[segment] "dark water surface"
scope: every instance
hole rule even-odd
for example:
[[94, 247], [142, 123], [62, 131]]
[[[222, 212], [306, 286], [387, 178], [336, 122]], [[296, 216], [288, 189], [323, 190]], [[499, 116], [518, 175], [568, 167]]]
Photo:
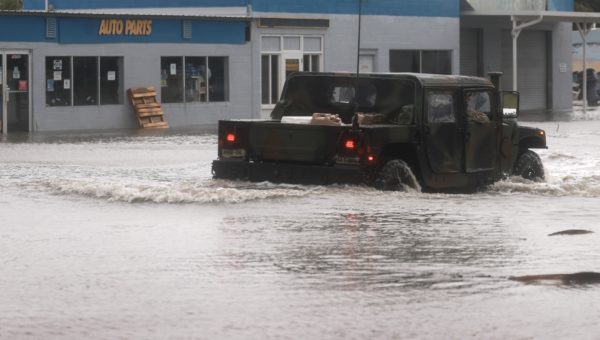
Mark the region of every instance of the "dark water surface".
[[[540, 151], [549, 178], [542, 184], [512, 178], [473, 195], [456, 195], [380, 192], [366, 187], [350, 186], [323, 187], [220, 181], [211, 180], [210, 163], [217, 153], [214, 134], [160, 132], [139, 134], [41, 135], [4, 138], [0, 147], [0, 339], [119, 339], [391, 339], [530, 339], [597, 339], [600, 332], [600, 285], [568, 285], [551, 282], [528, 284], [508, 280], [509, 276], [600, 271], [600, 120], [535, 123], [547, 130], [550, 149]], [[564, 229], [586, 229], [595, 233], [569, 236], [547, 236]]]

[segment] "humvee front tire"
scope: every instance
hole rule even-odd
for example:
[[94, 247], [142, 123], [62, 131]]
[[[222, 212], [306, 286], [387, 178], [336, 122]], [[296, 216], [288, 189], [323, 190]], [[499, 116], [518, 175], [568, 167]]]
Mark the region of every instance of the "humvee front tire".
[[538, 154], [530, 150], [526, 150], [525, 152], [521, 153], [514, 165], [513, 171], [513, 175], [521, 176], [522, 178], [535, 181], [543, 181], [545, 176], [543, 164]]
[[377, 189], [385, 191], [405, 191], [409, 189], [420, 191], [421, 188], [411, 169], [405, 161], [394, 159], [387, 162], [380, 171], [374, 184]]

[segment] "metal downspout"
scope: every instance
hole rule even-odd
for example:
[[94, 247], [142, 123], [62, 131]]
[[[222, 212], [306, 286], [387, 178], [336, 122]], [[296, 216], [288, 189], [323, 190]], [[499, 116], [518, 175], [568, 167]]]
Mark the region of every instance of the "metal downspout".
[[[253, 15], [252, 0], [248, 0], [246, 8], [246, 16], [251, 20], [247, 23], [249, 31], [250, 47], [251, 52], [250, 59], [251, 77], [250, 82], [251, 88], [254, 88], [254, 83], [253, 79], [258, 78], [262, 81], [262, 77], [255, 77], [256, 66], [255, 64], [256, 58], [255, 54], [259, 54], [259, 60], [261, 60], [260, 53], [260, 47], [255, 46], [255, 41], [258, 40], [259, 42], [258, 46], [260, 46], [260, 39], [255, 39], [254, 35], [256, 30], [254, 29], [255, 21]], [[261, 118], [262, 116], [262, 103], [257, 105], [256, 101], [257, 97], [253, 90], [251, 91], [250, 106], [251, 107], [250, 114], [250, 119]], [[255, 112], [256, 108], [255, 105], [259, 106], [258, 107], [258, 114], [255, 118]]]
[[[1, 112], [0, 119], [2, 134], [6, 135], [7, 133], [8, 108], [6, 104], [9, 98], [8, 95], [7, 85], [6, 79], [7, 81], [7, 72], [3, 72], [0, 76], [0, 80], [3, 84], [0, 95], [3, 98], [0, 102], [0, 110]], [[2, 67], [6, 68], [6, 53], [0, 53], [0, 62], [2, 66], [0, 66], [0, 72], [2, 69]]]
[[531, 21], [522, 24], [518, 24], [518, 20], [515, 16], [511, 16], [511, 20], [513, 25], [512, 31], [512, 35], [513, 41], [512, 40], [513, 49], [512, 47], [513, 59], [513, 86], [512, 90], [517, 92], [517, 41], [520, 34], [523, 29], [534, 25], [541, 22], [543, 19], [543, 14], [540, 13], [539, 17]]

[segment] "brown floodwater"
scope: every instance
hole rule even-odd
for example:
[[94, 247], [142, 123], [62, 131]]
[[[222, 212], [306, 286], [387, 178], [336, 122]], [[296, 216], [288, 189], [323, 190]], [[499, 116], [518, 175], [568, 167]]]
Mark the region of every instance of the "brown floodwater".
[[[549, 149], [539, 151], [548, 173], [546, 182], [537, 183], [511, 178], [475, 194], [463, 195], [382, 192], [362, 186], [308, 186], [212, 180], [209, 166], [216, 153], [216, 136], [209, 132], [101, 133], [81, 135], [37, 134], [33, 136], [11, 136], [0, 143], [0, 338], [140, 339], [382, 339], [549, 338], [596, 339], [600, 333], [600, 285], [546, 281], [526, 283], [508, 279], [513, 276], [600, 271], [600, 121], [587, 116], [573, 122], [527, 123], [547, 129]], [[567, 229], [583, 229], [594, 233], [574, 235], [547, 236]]]

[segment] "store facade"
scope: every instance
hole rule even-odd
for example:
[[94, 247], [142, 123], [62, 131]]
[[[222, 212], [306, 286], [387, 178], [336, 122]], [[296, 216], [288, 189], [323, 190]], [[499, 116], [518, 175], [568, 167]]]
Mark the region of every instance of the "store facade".
[[[432, 72], [450, 74], [459, 72], [459, 42], [460, 12], [459, 1], [436, 0], [424, 2], [412, 2], [383, 0], [377, 1], [363, 1], [360, 52], [357, 58], [358, 40], [358, 2], [354, 0], [327, 2], [305, 0], [295, 1], [253, 1], [253, 23], [252, 38], [254, 55], [260, 55], [261, 67], [256, 69], [253, 79], [259, 79], [260, 83], [254, 89], [253, 97], [260, 98], [261, 117], [266, 117], [278, 99], [287, 73], [300, 71], [356, 72], [358, 59], [360, 72]], [[428, 56], [434, 56], [441, 66], [437, 68], [427, 68], [436, 62], [428, 58], [423, 66], [413, 63], [412, 54], [427, 50]]]
[[126, 96], [126, 90], [133, 87], [154, 86], [157, 90], [170, 125], [176, 127], [211, 124], [222, 118], [242, 116], [251, 105], [248, 90], [252, 85], [247, 66], [252, 64], [248, 39], [249, 21], [245, 9], [231, 9], [232, 15], [186, 15], [182, 10], [166, 11], [170, 14], [122, 14], [63, 11], [59, 12], [32, 11], [20, 13], [5, 13], [0, 21], [0, 52], [2, 56], [2, 131], [43, 131], [134, 128], [137, 124]]
[[[287, 75], [297, 71], [355, 72], [358, 64], [361, 72], [412, 72], [485, 75], [488, 70], [511, 71], [502, 57], [510, 51], [502, 48], [507, 26], [506, 19], [494, 21], [463, 15], [467, 3], [481, 4], [485, 0], [453, 1], [444, 0], [412, 1], [379, 0], [363, 1], [361, 45], [358, 54], [358, 0], [345, 0], [325, 2], [312, 0], [147, 0], [142, 9], [135, 0], [25, 0], [24, 12], [1, 12], [0, 29], [2, 120], [3, 131], [43, 131], [135, 128], [137, 124], [126, 97], [126, 90], [131, 87], [152, 86], [156, 88], [170, 126], [175, 128], [199, 125], [214, 125], [220, 118], [266, 118], [280, 96]], [[545, 70], [536, 86], [544, 88], [544, 105], [532, 105], [531, 109], [548, 110], [570, 108], [571, 102], [555, 96], [563, 90], [568, 93], [571, 85], [556, 69], [565, 49], [570, 52], [570, 41], [565, 43], [562, 38], [566, 27], [541, 27], [542, 34], [526, 32], [522, 43], [538, 54], [544, 52], [546, 64], [533, 63]], [[549, 0], [568, 8], [570, 0]]]

